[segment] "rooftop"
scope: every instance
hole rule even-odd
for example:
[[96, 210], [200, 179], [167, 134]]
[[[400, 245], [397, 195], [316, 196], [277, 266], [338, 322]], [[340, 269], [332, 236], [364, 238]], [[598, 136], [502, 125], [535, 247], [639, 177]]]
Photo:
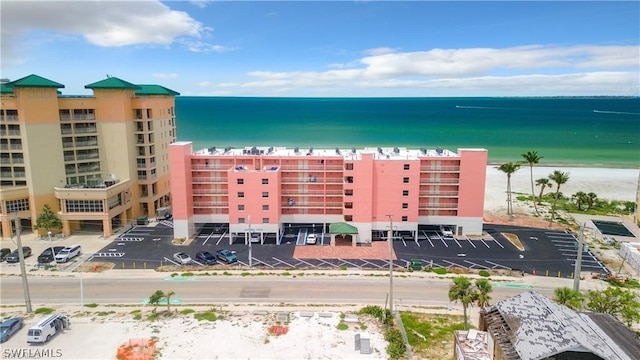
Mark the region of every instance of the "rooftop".
[[237, 148], [229, 147], [222, 148], [212, 147], [195, 152], [195, 156], [257, 156], [292, 157], [298, 156], [305, 157], [318, 157], [323, 158], [332, 157], [348, 159], [357, 159], [361, 158], [362, 154], [372, 154], [378, 159], [403, 160], [417, 160], [422, 157], [458, 157], [458, 153], [442, 148], [428, 149], [424, 148], [420, 149], [411, 149], [395, 147], [362, 148], [360, 149], [354, 148], [346, 149], [336, 148], [330, 149], [300, 148], [272, 147], [254, 147]]
[[619, 343], [593, 321], [588, 314], [576, 312], [564, 306], [558, 304], [538, 293], [531, 291], [501, 301], [484, 310], [486, 316], [488, 329], [492, 332], [495, 338], [509, 359], [542, 359], [551, 357], [564, 352], [582, 352], [591, 353], [604, 359], [617, 360], [632, 360], [622, 348]]
[[34, 74], [32, 74], [17, 80], [4, 84], [3, 88], [3, 93], [7, 93], [9, 89], [16, 87], [23, 87], [56, 88], [64, 88], [64, 85], [56, 82]]

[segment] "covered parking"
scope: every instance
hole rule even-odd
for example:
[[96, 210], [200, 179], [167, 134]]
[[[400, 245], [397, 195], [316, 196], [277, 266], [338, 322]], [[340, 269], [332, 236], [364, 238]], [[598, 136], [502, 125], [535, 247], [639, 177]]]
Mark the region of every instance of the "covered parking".
[[329, 225], [329, 231], [331, 238], [331, 246], [342, 245], [346, 242], [347, 243], [351, 240], [351, 245], [355, 247], [357, 244], [358, 229], [354, 226], [343, 222], [335, 223]]

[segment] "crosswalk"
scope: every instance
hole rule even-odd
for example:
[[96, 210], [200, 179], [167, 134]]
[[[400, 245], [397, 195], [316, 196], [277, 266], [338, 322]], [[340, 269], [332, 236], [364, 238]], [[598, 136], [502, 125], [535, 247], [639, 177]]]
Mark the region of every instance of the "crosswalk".
[[173, 222], [172, 220], [161, 220], [160, 219], [159, 224], [172, 228], [174, 227]]

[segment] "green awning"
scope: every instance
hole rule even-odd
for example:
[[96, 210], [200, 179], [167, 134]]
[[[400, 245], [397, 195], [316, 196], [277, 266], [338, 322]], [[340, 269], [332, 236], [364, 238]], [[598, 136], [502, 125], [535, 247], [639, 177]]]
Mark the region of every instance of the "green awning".
[[330, 224], [329, 229], [330, 234], [358, 234], [358, 230], [356, 227], [343, 222], [339, 222], [341, 223], [336, 223]]

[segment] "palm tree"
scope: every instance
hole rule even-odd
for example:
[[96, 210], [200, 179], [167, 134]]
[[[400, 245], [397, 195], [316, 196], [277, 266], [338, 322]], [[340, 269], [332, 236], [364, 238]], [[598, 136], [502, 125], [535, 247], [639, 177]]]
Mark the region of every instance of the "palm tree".
[[[524, 159], [523, 163], [529, 164], [530, 170], [531, 191], [532, 197], [536, 198], [535, 197], [534, 188], [533, 171], [533, 167], [536, 163], [537, 165], [542, 158], [543, 157], [538, 155], [536, 151], [529, 151], [521, 155]], [[539, 214], [536, 203], [534, 199], [534, 207], [536, 215], [540, 215]]]
[[551, 210], [551, 221], [553, 221], [555, 217], [555, 209], [560, 192], [561, 185], [565, 184], [569, 179], [569, 173], [558, 171], [560, 170], [556, 170], [547, 177], [556, 184], [556, 189], [554, 199]]
[[169, 314], [170, 310], [170, 300], [173, 295], [175, 295], [175, 292], [173, 291], [168, 291], [167, 293], [163, 293], [163, 297], [166, 298], [167, 302], [167, 311]]
[[450, 288], [448, 294], [450, 301], [455, 302], [460, 301], [463, 306], [464, 324], [464, 328], [468, 330], [467, 315], [467, 310], [468, 306], [476, 301], [478, 297], [478, 293], [476, 289], [472, 286], [471, 282], [468, 278], [460, 276], [453, 279], [453, 283]]
[[497, 169], [503, 172], [507, 175], [507, 214], [513, 216], [512, 202], [511, 185], [511, 175], [517, 171], [520, 167], [520, 165], [512, 162], [508, 162], [500, 165]]
[[154, 309], [151, 311], [154, 313], [156, 312], [157, 306], [160, 302], [163, 297], [164, 297], [164, 293], [160, 290], [156, 290], [150, 297], [148, 302], [150, 305], [154, 305]]
[[574, 310], [580, 310], [582, 307], [585, 298], [581, 292], [567, 287], [562, 287], [554, 289], [554, 296], [553, 300], [559, 304], [566, 306]]
[[588, 208], [586, 209], [589, 210], [597, 203], [597, 194], [591, 192], [587, 194], [586, 195], [586, 199]]
[[538, 205], [542, 203], [542, 197], [544, 193], [545, 188], [549, 186], [550, 186], [550, 180], [547, 178], [541, 178], [536, 180], [536, 185], [541, 187], [540, 193], [539, 194], [537, 203]]
[[587, 194], [581, 191], [579, 191], [572, 195], [572, 199], [575, 201], [578, 208], [578, 211], [582, 211], [582, 205], [586, 203], [587, 203], [588, 199], [587, 198]]
[[489, 294], [492, 292], [492, 287], [491, 282], [487, 279], [478, 279], [474, 282], [478, 292], [476, 303], [480, 308], [484, 308], [490, 305], [491, 297]]

